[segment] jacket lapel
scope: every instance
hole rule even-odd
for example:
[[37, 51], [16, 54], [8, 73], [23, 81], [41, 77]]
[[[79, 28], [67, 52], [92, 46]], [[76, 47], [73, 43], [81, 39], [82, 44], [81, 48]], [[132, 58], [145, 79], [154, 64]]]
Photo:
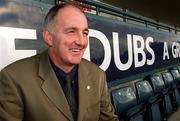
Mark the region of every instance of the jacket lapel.
[[78, 120], [76, 121], [82, 121], [83, 119], [84, 114], [86, 111], [87, 106], [88, 108], [88, 88], [87, 90], [88, 86], [88, 79], [89, 81], [88, 76], [89, 78], [88, 73], [87, 67], [84, 65], [83, 60], [79, 65], [78, 75], [79, 87], [79, 105]]
[[73, 120], [72, 114], [70, 110], [69, 106], [62, 89], [50, 64], [47, 52], [46, 52], [40, 57], [39, 70], [39, 75], [44, 81], [41, 87], [44, 92], [47, 96], [55, 105], [61, 112], [63, 114], [70, 120]]

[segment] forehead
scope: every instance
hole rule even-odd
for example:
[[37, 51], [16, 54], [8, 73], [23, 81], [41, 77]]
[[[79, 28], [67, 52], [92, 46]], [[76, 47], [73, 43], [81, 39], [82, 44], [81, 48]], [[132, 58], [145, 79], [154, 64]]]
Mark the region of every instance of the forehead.
[[70, 23], [68, 24], [74, 23], [81, 24], [79, 23], [84, 24], [88, 24], [87, 21], [87, 19], [83, 12], [78, 8], [77, 8], [73, 6], [69, 5], [70, 6], [67, 6], [64, 8], [58, 11], [58, 13], [56, 17], [57, 21], [55, 22], [60, 23], [68, 23], [66, 24]]

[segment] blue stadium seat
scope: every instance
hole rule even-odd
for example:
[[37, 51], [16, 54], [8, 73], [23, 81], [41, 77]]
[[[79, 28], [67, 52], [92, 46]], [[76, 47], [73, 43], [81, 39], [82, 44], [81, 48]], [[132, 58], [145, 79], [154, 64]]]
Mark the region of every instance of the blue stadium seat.
[[180, 74], [178, 70], [177, 69], [173, 69], [169, 71], [172, 73], [172, 74], [174, 78], [174, 84], [175, 82], [174, 86], [174, 90], [176, 101], [178, 106], [180, 106]]
[[153, 88], [155, 94], [160, 94], [165, 87], [165, 85], [161, 75], [152, 75], [154, 76], [150, 76], [150, 81]]
[[174, 79], [178, 86], [180, 83], [180, 72], [176, 69], [171, 69], [170, 72], [171, 72], [173, 77], [174, 77]]
[[161, 115], [163, 120], [166, 121], [168, 117], [167, 116], [166, 107], [165, 102], [166, 102], [164, 97], [165, 97], [163, 93], [165, 89], [165, 85], [161, 75], [159, 74], [155, 75], [151, 75], [150, 78], [150, 82], [152, 86], [154, 92], [154, 96], [155, 94], [157, 98], [158, 96], [159, 100], [158, 101], [159, 103]]
[[152, 88], [150, 84], [147, 80], [142, 80], [137, 82], [136, 81], [135, 85], [139, 99], [140, 102], [145, 103], [146, 107], [148, 107], [147, 110], [147, 115], [148, 119], [146, 120], [151, 121], [163, 121], [162, 115], [161, 113], [160, 106], [159, 101], [160, 103], [160, 98], [154, 95], [153, 89]]
[[163, 92], [165, 100], [166, 110], [168, 118], [173, 112], [173, 111], [177, 110], [177, 105], [174, 93], [174, 80], [170, 72], [163, 72], [162, 75], [166, 88], [165, 89]]
[[180, 66], [177, 67], [177, 68], [180, 73]]
[[135, 94], [132, 88], [128, 86], [124, 87], [122, 87], [118, 89], [113, 90], [111, 93], [113, 106], [115, 107], [115, 111], [117, 115], [118, 115], [120, 119], [122, 119], [126, 121], [147, 121], [144, 119], [144, 115], [143, 115], [146, 109], [144, 106], [145, 105], [139, 104], [137, 103], [137, 99]]
[[168, 87], [173, 87], [174, 81], [173, 77], [170, 72], [166, 71], [168, 72], [163, 72], [162, 74], [163, 80], [164, 78], [165, 86]]

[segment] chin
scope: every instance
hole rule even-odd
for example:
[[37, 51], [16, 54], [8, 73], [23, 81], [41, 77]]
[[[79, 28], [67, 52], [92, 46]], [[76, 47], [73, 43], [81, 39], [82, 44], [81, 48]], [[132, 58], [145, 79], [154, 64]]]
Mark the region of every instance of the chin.
[[75, 64], [79, 64], [81, 61], [81, 59], [75, 60], [75, 59], [70, 63]]
[[75, 56], [71, 58], [71, 62], [74, 64], [79, 64], [81, 62], [82, 58], [82, 56]]
[[82, 61], [76, 61], [78, 62], [74, 62], [74, 64], [78, 64]]

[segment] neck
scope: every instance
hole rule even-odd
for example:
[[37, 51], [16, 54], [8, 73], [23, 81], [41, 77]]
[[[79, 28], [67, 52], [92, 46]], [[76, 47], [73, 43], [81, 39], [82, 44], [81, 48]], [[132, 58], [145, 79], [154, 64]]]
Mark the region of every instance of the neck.
[[53, 59], [49, 54], [49, 57], [52, 63], [56, 64], [55, 65], [66, 73], [68, 73], [77, 65], [69, 64], [70, 65], [66, 64], [57, 63], [59, 62], [55, 60], [57, 59]]
[[75, 66], [75, 65], [67, 67], [67, 66], [58, 65], [54, 64], [61, 69], [66, 73], [69, 73]]

